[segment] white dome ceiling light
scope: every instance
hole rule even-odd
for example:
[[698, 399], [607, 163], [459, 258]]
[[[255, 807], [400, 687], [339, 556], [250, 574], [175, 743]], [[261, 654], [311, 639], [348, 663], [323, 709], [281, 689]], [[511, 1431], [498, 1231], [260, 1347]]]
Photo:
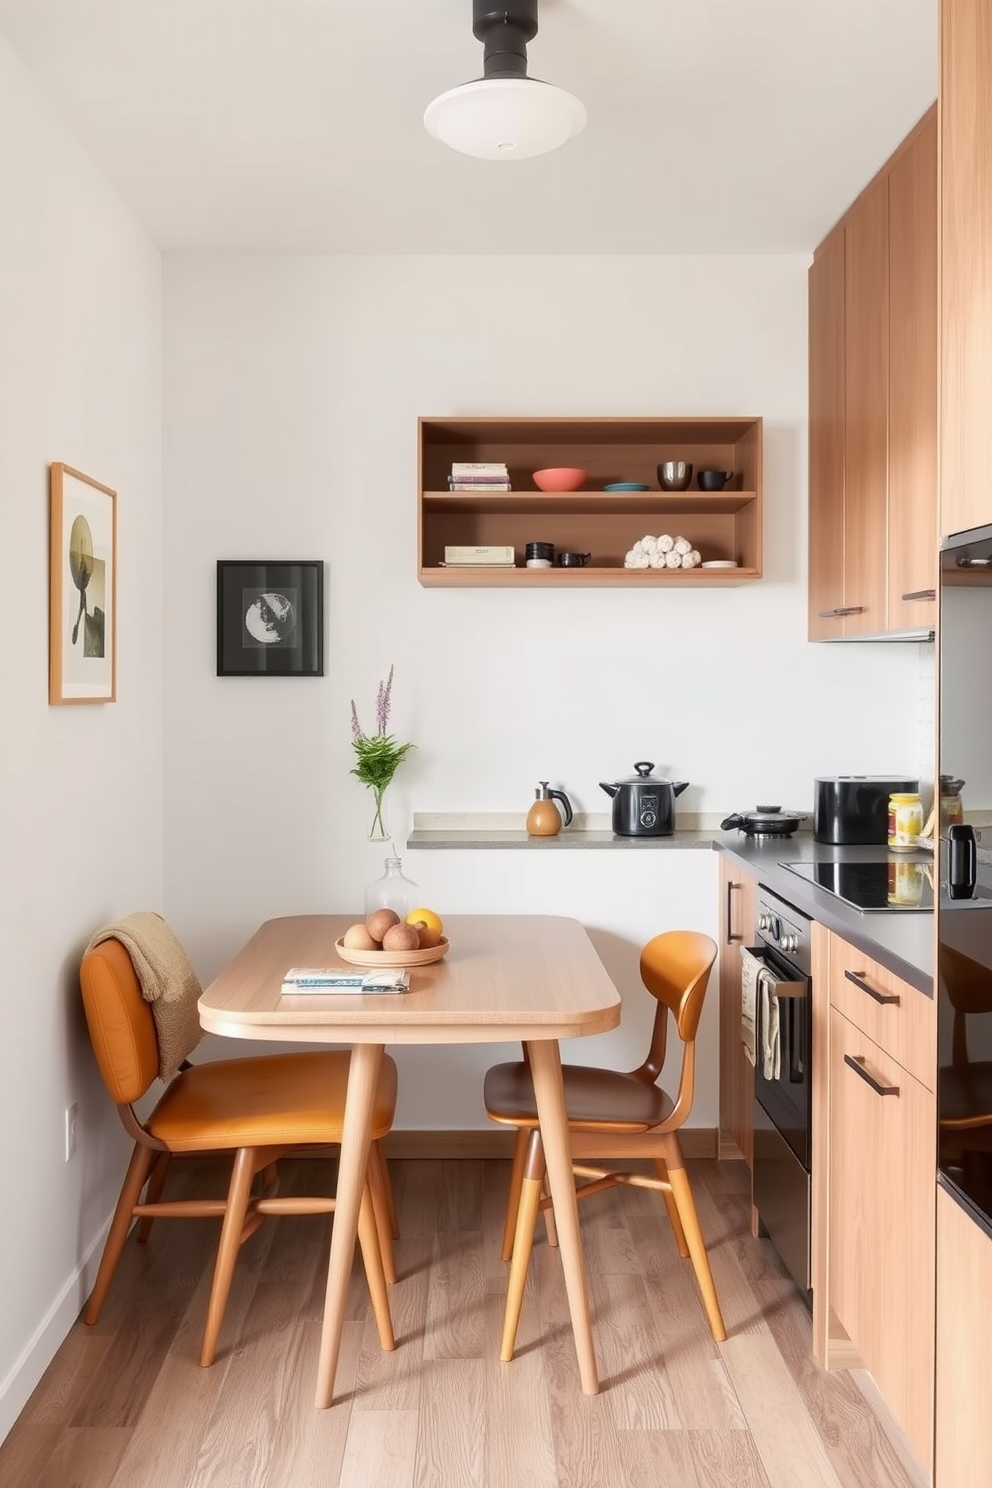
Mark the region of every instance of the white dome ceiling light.
[[429, 133], [452, 148], [477, 158], [497, 160], [525, 159], [556, 149], [584, 128], [587, 114], [582, 103], [572, 93], [527, 76], [526, 45], [538, 31], [537, 0], [511, 0], [500, 6], [489, 0], [473, 0], [473, 34], [484, 43], [484, 76], [442, 93], [427, 106], [423, 120]]

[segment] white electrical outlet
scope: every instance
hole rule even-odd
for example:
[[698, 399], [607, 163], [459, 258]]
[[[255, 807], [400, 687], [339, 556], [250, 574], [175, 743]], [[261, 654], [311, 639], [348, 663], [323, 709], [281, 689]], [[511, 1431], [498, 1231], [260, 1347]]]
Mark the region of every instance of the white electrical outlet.
[[77, 1141], [78, 1105], [74, 1103], [65, 1109], [65, 1161], [69, 1162], [76, 1153]]

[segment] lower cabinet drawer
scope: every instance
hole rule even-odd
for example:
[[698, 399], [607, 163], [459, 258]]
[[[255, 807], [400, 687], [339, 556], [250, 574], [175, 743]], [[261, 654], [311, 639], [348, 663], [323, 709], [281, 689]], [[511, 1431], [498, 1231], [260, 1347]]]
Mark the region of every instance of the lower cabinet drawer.
[[830, 1011], [829, 1204], [829, 1303], [850, 1337], [927, 1472], [932, 1456], [934, 1307], [935, 1101], [933, 1094], [835, 1008]]
[[830, 943], [830, 999], [832, 1007], [836, 1008], [929, 1089], [934, 1089], [936, 1064], [936, 1011], [933, 999], [904, 982], [893, 973], [834, 934]]

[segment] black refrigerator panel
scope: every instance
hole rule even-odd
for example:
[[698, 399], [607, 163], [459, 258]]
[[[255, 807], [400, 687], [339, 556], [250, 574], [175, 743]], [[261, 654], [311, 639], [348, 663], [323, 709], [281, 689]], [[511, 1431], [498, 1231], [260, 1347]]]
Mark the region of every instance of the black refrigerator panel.
[[960, 783], [960, 803], [943, 812], [939, 827], [939, 894], [937, 898], [938, 978], [938, 1166], [944, 1179], [992, 1222], [992, 527], [949, 538], [941, 551], [939, 641], [939, 773]]

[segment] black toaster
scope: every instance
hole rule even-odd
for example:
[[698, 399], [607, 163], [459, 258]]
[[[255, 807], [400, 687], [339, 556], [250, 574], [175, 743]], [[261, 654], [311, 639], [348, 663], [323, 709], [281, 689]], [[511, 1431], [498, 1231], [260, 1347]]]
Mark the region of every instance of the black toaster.
[[813, 836], [816, 842], [837, 845], [886, 844], [888, 839], [888, 801], [890, 793], [918, 791], [919, 779], [873, 776], [837, 776], [815, 779]]

